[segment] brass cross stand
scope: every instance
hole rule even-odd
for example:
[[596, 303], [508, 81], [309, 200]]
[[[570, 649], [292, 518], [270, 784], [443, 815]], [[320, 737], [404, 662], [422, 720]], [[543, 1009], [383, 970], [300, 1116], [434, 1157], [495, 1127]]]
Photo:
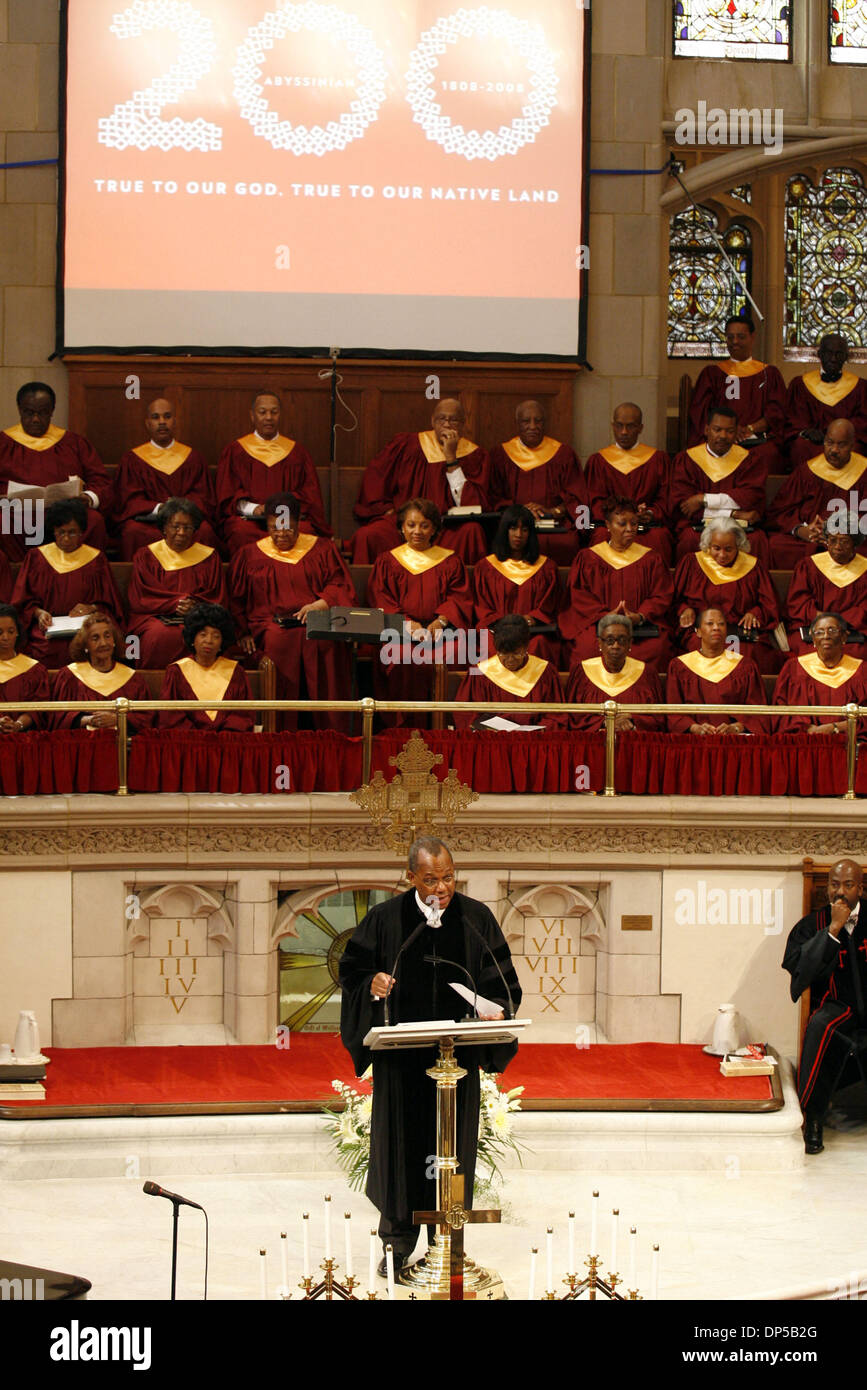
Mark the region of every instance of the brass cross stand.
[[468, 1074], [455, 1060], [454, 1047], [513, 1041], [529, 1024], [529, 1020], [458, 1022], [446, 1021], [411, 1023], [375, 1028], [363, 1040], [372, 1051], [424, 1047], [434, 1043], [440, 1048], [437, 1063], [425, 1073], [437, 1083], [437, 1211], [412, 1213], [414, 1222], [438, 1222], [439, 1230], [424, 1260], [400, 1273], [399, 1287], [406, 1289], [410, 1300], [451, 1301], [505, 1298], [505, 1291], [499, 1275], [474, 1264], [464, 1253], [464, 1225], [476, 1223], [499, 1223], [499, 1210], [471, 1211], [464, 1207], [464, 1175], [457, 1175], [456, 1136], [456, 1093], [458, 1082]]

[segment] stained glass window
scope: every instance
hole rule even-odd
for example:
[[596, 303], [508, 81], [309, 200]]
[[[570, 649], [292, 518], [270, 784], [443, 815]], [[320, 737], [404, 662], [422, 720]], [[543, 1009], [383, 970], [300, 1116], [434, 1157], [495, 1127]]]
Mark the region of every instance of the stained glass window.
[[785, 346], [794, 356], [797, 349], [814, 350], [822, 335], [829, 332], [844, 333], [853, 349], [867, 349], [867, 188], [859, 172], [847, 167], [827, 170], [815, 185], [805, 175], [795, 175], [788, 181], [786, 195], [786, 267]]
[[729, 196], [737, 200], [747, 204], [752, 204], [752, 194], [751, 185], [747, 184], [743, 184], [729, 190]]
[[674, 56], [763, 60], [788, 60], [790, 56], [790, 4], [780, 0], [674, 0]]
[[838, 0], [829, 4], [829, 54], [831, 62], [867, 64], [867, 0]]
[[[709, 226], [719, 235], [719, 220], [708, 208], [690, 209], [671, 218], [670, 241], [668, 339], [668, 357], [705, 357], [726, 359], [725, 320], [748, 312], [746, 296], [732, 274], [729, 265], [708, 231]], [[751, 237], [748, 227], [733, 222], [721, 238], [728, 258], [751, 288]]]

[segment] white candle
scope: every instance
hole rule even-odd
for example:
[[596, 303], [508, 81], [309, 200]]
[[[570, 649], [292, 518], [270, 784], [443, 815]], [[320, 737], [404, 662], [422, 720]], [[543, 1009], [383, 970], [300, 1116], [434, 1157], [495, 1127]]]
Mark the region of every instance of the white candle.
[[546, 1235], [546, 1263], [547, 1291], [551, 1292], [554, 1288], [553, 1267], [553, 1228], [548, 1227]]
[[618, 1223], [619, 1209], [613, 1209], [612, 1214], [611, 1243], [611, 1250], [610, 1273], [617, 1273], [617, 1251]]
[[658, 1300], [659, 1263], [659, 1245], [655, 1244], [652, 1248], [651, 1275], [651, 1282], [650, 1297], [654, 1300]]
[[568, 1218], [568, 1256], [569, 1262], [568, 1273], [573, 1276], [576, 1272], [575, 1253], [575, 1212], [570, 1210]]
[[288, 1280], [289, 1276], [288, 1269], [288, 1243], [287, 1234], [284, 1230], [280, 1235], [281, 1245], [281, 1269], [283, 1288], [283, 1297], [288, 1296]]
[[633, 1226], [630, 1229], [629, 1270], [629, 1289], [634, 1292], [637, 1288], [636, 1268], [637, 1248], [637, 1228]]
[[328, 1260], [332, 1258], [331, 1240], [331, 1199], [330, 1195], [326, 1195], [324, 1199], [325, 1205], [325, 1259]]
[[371, 1229], [370, 1234], [369, 1259], [368, 1284], [368, 1293], [374, 1293], [376, 1286], [375, 1282], [376, 1270], [376, 1232]]
[[393, 1302], [395, 1298], [394, 1269], [393, 1248], [389, 1243], [386, 1247], [386, 1261], [387, 1279], [388, 1297]]
[[347, 1278], [354, 1277], [352, 1254], [351, 1213], [346, 1212], [345, 1217], [345, 1273]]
[[531, 1254], [529, 1278], [528, 1297], [531, 1301], [535, 1299], [535, 1293], [536, 1271], [537, 1248], [533, 1247], [531, 1250]]
[[303, 1213], [302, 1219], [303, 1239], [303, 1274], [305, 1279], [311, 1277], [310, 1256], [309, 1217], [309, 1213]]
[[598, 1214], [599, 1192], [594, 1190], [592, 1199], [591, 1220], [591, 1229], [590, 1256], [598, 1256]]
[[266, 1259], [266, 1250], [260, 1248], [260, 1297], [263, 1301], [267, 1299]]

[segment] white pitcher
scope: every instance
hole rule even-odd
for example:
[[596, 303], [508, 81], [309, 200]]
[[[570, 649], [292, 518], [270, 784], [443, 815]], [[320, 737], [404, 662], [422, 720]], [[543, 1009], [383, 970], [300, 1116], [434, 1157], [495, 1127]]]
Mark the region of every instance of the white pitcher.
[[721, 1056], [735, 1052], [740, 1047], [739, 1026], [739, 1017], [733, 1004], [720, 1005], [714, 1025], [713, 1035], [710, 1051], [715, 1055]]
[[14, 1047], [15, 1061], [24, 1062], [33, 1060], [39, 1056], [40, 1052], [38, 1029], [34, 1011], [21, 1011], [16, 1029], [14, 1041]]

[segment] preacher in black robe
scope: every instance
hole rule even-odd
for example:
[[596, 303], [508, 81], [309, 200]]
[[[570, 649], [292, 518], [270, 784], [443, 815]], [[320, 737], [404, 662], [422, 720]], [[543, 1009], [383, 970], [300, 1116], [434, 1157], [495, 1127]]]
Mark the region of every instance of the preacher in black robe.
[[[371, 983], [378, 972], [392, 972], [400, 947], [423, 920], [423, 909], [416, 892], [412, 890], [374, 908], [364, 917], [347, 945], [340, 964], [342, 1040], [352, 1057], [358, 1076], [373, 1062], [373, 1103], [367, 1195], [381, 1213], [379, 1236], [394, 1247], [396, 1268], [413, 1253], [420, 1229], [412, 1222], [413, 1211], [436, 1210], [436, 1084], [424, 1074], [436, 1061], [437, 1047], [371, 1053], [362, 1043], [370, 1028], [384, 1024], [384, 1000], [371, 998]], [[491, 956], [493, 951], [511, 993], [513, 1010], [518, 1008], [521, 991], [505, 939], [491, 911], [483, 904], [456, 892], [446, 907], [438, 930], [426, 925], [401, 957], [388, 1003], [390, 1023], [450, 1019], [461, 1021], [471, 1014], [471, 1006], [448, 986], [451, 979], [472, 987], [463, 971], [453, 965], [426, 963], [431, 954], [466, 968], [479, 994], [499, 1005], [508, 1016], [509, 1002]], [[479, 1068], [500, 1073], [516, 1053], [517, 1043], [456, 1049], [457, 1062], [468, 1071], [457, 1087], [457, 1154], [460, 1172], [465, 1178], [465, 1206], [471, 1207], [479, 1122], [480, 1094]]]

